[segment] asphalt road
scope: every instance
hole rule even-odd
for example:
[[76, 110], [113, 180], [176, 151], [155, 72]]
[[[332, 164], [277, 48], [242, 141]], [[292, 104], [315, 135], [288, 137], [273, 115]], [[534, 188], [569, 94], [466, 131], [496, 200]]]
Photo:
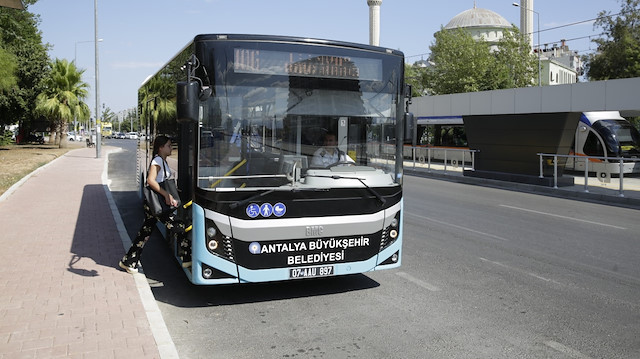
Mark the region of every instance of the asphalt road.
[[[404, 247], [402, 268], [352, 276], [290, 282], [208, 287], [190, 285], [158, 234], [146, 245], [143, 257], [144, 270], [181, 358], [640, 358], [640, 227], [636, 210], [407, 176], [405, 180]], [[134, 141], [112, 141], [107, 144], [124, 146], [125, 150], [110, 156], [109, 171], [114, 197], [130, 235], [134, 236], [143, 218], [131, 167]]]

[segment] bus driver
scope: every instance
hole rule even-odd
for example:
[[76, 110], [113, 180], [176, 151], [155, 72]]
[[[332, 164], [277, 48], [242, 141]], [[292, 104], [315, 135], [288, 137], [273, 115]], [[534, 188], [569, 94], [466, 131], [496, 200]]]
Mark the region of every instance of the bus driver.
[[339, 163], [355, 163], [353, 159], [344, 152], [338, 149], [336, 135], [332, 133], [326, 133], [324, 141], [324, 146], [315, 151], [312, 161], [311, 166], [314, 167], [328, 167], [333, 164]]

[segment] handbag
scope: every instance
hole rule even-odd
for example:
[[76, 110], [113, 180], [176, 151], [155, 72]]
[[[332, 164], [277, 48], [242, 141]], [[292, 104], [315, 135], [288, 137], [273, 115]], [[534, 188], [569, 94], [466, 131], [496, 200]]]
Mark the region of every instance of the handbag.
[[[152, 215], [158, 216], [174, 210], [181, 205], [181, 201], [178, 192], [175, 179], [166, 179], [163, 181], [158, 183], [162, 189], [169, 193], [178, 203], [176, 207], [173, 207], [166, 204], [165, 199], [160, 193], [156, 192], [147, 185], [143, 189], [144, 199]], [[163, 167], [165, 175], [166, 173], [165, 163], [163, 159]]]

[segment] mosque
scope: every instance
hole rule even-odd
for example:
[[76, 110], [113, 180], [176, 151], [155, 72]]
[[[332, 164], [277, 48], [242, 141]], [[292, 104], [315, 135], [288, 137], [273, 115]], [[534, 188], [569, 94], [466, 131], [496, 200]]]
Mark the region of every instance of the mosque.
[[[564, 41], [559, 44], [533, 45], [533, 0], [521, 0], [521, 17], [520, 26], [521, 32], [529, 36], [530, 46], [536, 54], [540, 51], [541, 85], [557, 85], [577, 82], [578, 78], [582, 73], [582, 64], [579, 56], [576, 51], [571, 51]], [[491, 49], [495, 51], [504, 31], [511, 28], [512, 24], [499, 14], [490, 10], [477, 7], [475, 0], [473, 7], [456, 15], [443, 27], [443, 31], [459, 28], [469, 32], [474, 39], [478, 40], [483, 39], [488, 42]], [[423, 60], [416, 62], [420, 66], [428, 66], [428, 61]]]

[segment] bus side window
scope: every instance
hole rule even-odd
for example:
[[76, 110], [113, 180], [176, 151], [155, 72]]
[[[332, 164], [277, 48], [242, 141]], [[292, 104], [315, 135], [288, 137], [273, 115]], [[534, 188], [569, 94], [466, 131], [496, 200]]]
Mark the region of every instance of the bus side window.
[[590, 131], [588, 135], [583, 148], [586, 155], [591, 156], [604, 156], [604, 152], [602, 144], [594, 132]]

